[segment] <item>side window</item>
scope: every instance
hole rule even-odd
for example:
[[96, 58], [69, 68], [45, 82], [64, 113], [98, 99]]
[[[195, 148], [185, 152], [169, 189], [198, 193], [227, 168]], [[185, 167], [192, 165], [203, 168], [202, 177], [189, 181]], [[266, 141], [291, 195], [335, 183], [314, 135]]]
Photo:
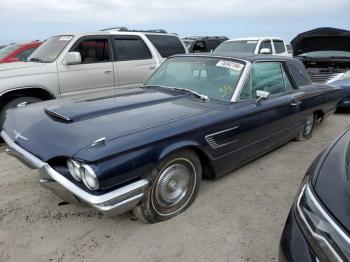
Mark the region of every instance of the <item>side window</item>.
[[276, 54], [280, 54], [285, 52], [286, 51], [285, 46], [283, 41], [279, 40], [273, 40], [274, 45], [276, 53]]
[[204, 41], [196, 41], [195, 45], [194, 43], [193, 52], [195, 53], [202, 52], [206, 52], [207, 48], [206, 50], [206, 45]]
[[284, 93], [285, 89], [282, 64], [279, 62], [258, 62], [253, 65], [252, 70], [252, 94], [255, 94], [257, 90], [268, 91], [271, 95]]
[[75, 47], [72, 51], [80, 52], [82, 60], [82, 64], [84, 64], [106, 62], [110, 61], [110, 50], [109, 46], [108, 39], [103, 39], [99, 38], [95, 39], [91, 38], [92, 39], [87, 39], [80, 42], [78, 46]]
[[207, 52], [209, 52], [215, 50], [216, 48], [219, 44], [219, 42], [215, 40], [210, 40], [206, 41], [207, 43]]
[[151, 42], [155, 47], [163, 58], [166, 58], [173, 55], [178, 54], [183, 54], [187, 52], [178, 37], [171, 35], [164, 35], [146, 34], [146, 36]]
[[129, 36], [121, 37], [120, 37], [113, 39], [114, 49], [116, 52], [116, 59], [114, 59], [118, 61], [122, 61], [139, 60], [152, 59], [152, 55], [145, 43], [139, 37]]
[[286, 69], [282, 67], [283, 72], [283, 76], [285, 87], [287, 92], [290, 92], [294, 90], [295, 89], [288, 75], [285, 70]]
[[260, 45], [259, 52], [260, 53], [263, 48], [268, 48], [270, 49], [270, 53], [268, 54], [272, 54], [272, 48], [271, 41], [269, 40], [265, 40], [267, 41], [263, 41]]
[[16, 55], [16, 58], [20, 59], [20, 61], [26, 61], [29, 56], [33, 53], [36, 48], [36, 47], [32, 48], [27, 49]]

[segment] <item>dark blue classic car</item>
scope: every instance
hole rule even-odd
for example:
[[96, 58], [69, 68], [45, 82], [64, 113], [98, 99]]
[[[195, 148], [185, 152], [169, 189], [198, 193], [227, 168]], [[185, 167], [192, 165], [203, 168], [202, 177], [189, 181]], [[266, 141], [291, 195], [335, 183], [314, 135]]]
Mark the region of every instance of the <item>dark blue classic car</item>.
[[60, 100], [31, 105], [8, 111], [2, 136], [8, 146], [8, 152], [33, 167], [39, 169], [42, 175], [41, 184], [51, 189], [67, 201], [80, 200], [103, 212], [116, 215], [128, 210], [133, 210], [136, 216], [146, 222], [152, 223], [166, 220], [182, 212], [190, 206], [196, 197], [202, 177], [217, 178], [293, 139], [301, 140], [310, 138], [316, 122], [320, 122], [334, 111], [344, 95], [342, 89], [319, 85], [313, 85], [301, 61], [286, 57], [219, 54], [210, 54], [174, 56], [164, 62], [143, 87], [111, 97], [94, 98], [71, 102]]
[[307, 172], [287, 220], [282, 236], [280, 244], [280, 254], [279, 261], [303, 261], [307, 262], [320, 261], [350, 261], [350, 196], [349, 192], [350, 186], [350, 128], [347, 131], [340, 135], [332, 145], [317, 157]]
[[346, 94], [346, 97], [339, 103], [338, 107], [341, 108], [345, 108], [350, 109], [350, 71], [344, 75], [342, 80], [335, 81], [331, 83], [330, 84], [334, 86], [341, 87], [343, 88]]

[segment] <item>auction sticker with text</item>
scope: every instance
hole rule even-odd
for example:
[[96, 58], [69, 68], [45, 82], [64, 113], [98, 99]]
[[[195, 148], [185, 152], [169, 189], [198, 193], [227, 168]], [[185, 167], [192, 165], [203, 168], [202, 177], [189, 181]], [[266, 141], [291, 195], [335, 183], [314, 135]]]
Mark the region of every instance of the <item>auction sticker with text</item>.
[[235, 70], [237, 71], [241, 71], [243, 69], [244, 65], [241, 63], [239, 63], [227, 60], [220, 60], [216, 65], [216, 66], [221, 67], [223, 67]]

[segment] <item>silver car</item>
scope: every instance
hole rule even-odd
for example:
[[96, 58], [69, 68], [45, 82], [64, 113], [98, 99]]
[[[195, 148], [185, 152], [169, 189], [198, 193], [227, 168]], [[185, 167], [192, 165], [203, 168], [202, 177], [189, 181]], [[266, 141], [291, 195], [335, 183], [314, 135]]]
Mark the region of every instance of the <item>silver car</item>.
[[10, 108], [23, 106], [30, 103], [67, 96], [98, 95], [112, 93], [122, 88], [129, 88], [141, 85], [166, 58], [174, 54], [187, 53], [187, 48], [176, 35], [163, 33], [141, 32], [123, 32], [110, 30], [112, 31], [99, 31], [91, 33], [80, 33], [54, 36], [45, 41], [29, 58], [27, 62], [12, 63], [0, 65], [0, 128], [4, 122], [6, 111]]

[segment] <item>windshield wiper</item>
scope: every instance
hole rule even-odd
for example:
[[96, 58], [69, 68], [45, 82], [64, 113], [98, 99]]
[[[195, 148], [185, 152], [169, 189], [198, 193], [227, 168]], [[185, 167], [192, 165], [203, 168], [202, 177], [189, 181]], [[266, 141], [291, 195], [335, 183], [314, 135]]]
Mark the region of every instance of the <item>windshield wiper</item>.
[[195, 95], [196, 96], [203, 100], [208, 101], [209, 99], [209, 97], [205, 95], [203, 95], [197, 92], [193, 91], [189, 89], [176, 87], [167, 86], [157, 85], [145, 85], [141, 87], [144, 87], [142, 88], [147, 87], [147, 88], [154, 87], [158, 87], [163, 88], [176, 90], [181, 91], [188, 92]]
[[196, 96], [203, 100], [208, 101], [209, 99], [209, 97], [205, 95], [199, 93], [191, 90], [190, 89], [175, 87], [172, 88], [175, 90], [176, 90], [188, 92], [195, 95]]
[[39, 58], [33, 57], [34, 58], [30, 58], [29, 61], [34, 62], [44, 63], [43, 62], [43, 60]]

